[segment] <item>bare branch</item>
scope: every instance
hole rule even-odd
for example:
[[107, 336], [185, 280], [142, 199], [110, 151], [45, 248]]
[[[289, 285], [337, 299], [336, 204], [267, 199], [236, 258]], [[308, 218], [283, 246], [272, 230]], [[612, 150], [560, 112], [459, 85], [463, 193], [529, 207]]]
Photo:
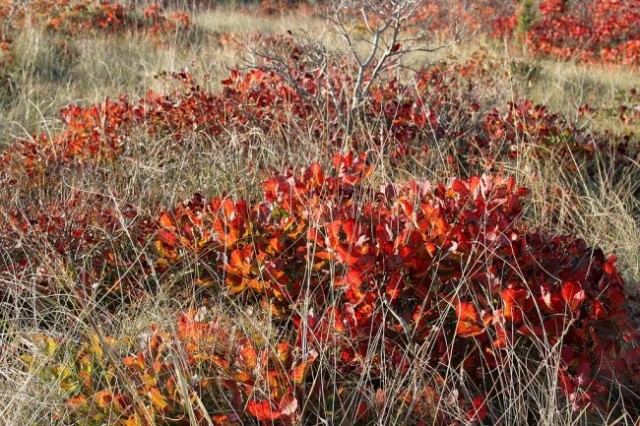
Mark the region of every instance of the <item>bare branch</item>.
[[[293, 63], [285, 53], [271, 51], [263, 52], [253, 51], [254, 57], [260, 61], [253, 66], [278, 74], [287, 84], [292, 86], [298, 95], [309, 102], [324, 114], [329, 104], [339, 125], [343, 127], [345, 138], [344, 150], [348, 148], [350, 136], [362, 107], [370, 101], [369, 96], [371, 89], [396, 71], [406, 69], [405, 60], [409, 54], [433, 53], [451, 46], [455, 41], [429, 46], [426, 24], [415, 19], [418, 9], [422, 3], [418, 0], [340, 0], [328, 9], [325, 19], [331, 33], [344, 42], [343, 48], [310, 42], [310, 36], [302, 47], [305, 56], [299, 63]], [[302, 72], [312, 72], [317, 79], [318, 89], [312, 93], [302, 85], [300, 77]], [[354, 78], [345, 76], [345, 70]]]

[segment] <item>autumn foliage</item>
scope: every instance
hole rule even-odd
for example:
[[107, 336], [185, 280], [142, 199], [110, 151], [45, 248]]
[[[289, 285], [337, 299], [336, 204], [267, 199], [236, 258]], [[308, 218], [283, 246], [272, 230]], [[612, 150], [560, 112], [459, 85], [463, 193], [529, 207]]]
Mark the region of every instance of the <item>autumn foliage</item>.
[[88, 35], [92, 33], [118, 33], [138, 31], [148, 32], [151, 36], [186, 28], [190, 25], [189, 16], [184, 13], [167, 13], [158, 3], [152, 3], [142, 10], [138, 10], [134, 5], [115, 2], [102, 2], [91, 0], [39, 0], [28, 2], [13, 1], [9, 0], [3, 2], [0, 6], [0, 17], [6, 20], [8, 25], [19, 28], [27, 25], [44, 24], [45, 28], [53, 32], [75, 37]]
[[[150, 93], [135, 102], [124, 96], [88, 106], [69, 105], [61, 111], [62, 130], [52, 136], [43, 134], [17, 141], [0, 155], [0, 180], [11, 184], [22, 176], [38, 177], [69, 166], [91, 166], [115, 161], [130, 150], [130, 141], [141, 133], [156, 139], [169, 138], [165, 152], [197, 143], [202, 135], [220, 137], [231, 129], [253, 129], [280, 141], [285, 129], [298, 129], [331, 147], [342, 147], [345, 142], [344, 116], [347, 108], [346, 88], [354, 81], [348, 68], [336, 68], [339, 83], [330, 82], [312, 71], [306, 62], [300, 46], [287, 38], [276, 38], [277, 43], [286, 42], [292, 57], [292, 82], [273, 71], [253, 70], [246, 72], [234, 70], [223, 81], [223, 93], [214, 93], [203, 89], [192, 74], [186, 70], [168, 75], [179, 82], [179, 88], [168, 94]], [[412, 83], [402, 83], [395, 77], [383, 73], [380, 84], [373, 85], [367, 100], [358, 110], [358, 122], [367, 126], [357, 126], [349, 136], [349, 144], [356, 149], [372, 149], [389, 156], [392, 162], [400, 164], [409, 156], [423, 158], [434, 148], [450, 150], [461, 175], [493, 169], [496, 162], [516, 158], [523, 149], [540, 158], [566, 159], [564, 166], [569, 167], [594, 159], [594, 152], [613, 149], [614, 160], [622, 167], [637, 159], [638, 151], [634, 137], [592, 132], [579, 123], [571, 123], [543, 106], [524, 100], [489, 109], [479, 93], [485, 86], [495, 84], [495, 68], [487, 68], [481, 55], [458, 65], [442, 65], [415, 73]], [[336, 99], [319, 96], [330, 88], [343, 96]], [[622, 119], [633, 120], [633, 112], [621, 111]]]
[[[258, 344], [242, 337], [235, 339], [214, 322], [196, 321], [192, 314], [181, 317], [174, 335], [156, 328], [145, 349], [121, 359], [133, 387], [88, 378], [71, 387], [69, 407], [78, 413], [117, 413], [128, 421], [144, 422], [144, 416], [187, 419], [186, 402], [197, 400], [196, 419], [206, 415], [220, 424], [241, 423], [245, 418], [285, 424], [323, 413], [322, 401], [313, 400], [321, 385], [312, 378], [330, 365], [342, 376], [367, 374], [371, 395], [386, 371], [396, 371], [401, 376], [415, 372], [416, 354], [412, 348], [429, 348], [425, 359], [430, 375], [420, 379], [421, 393], [403, 393], [395, 403], [413, 420], [431, 418], [439, 424], [448, 424], [454, 419], [432, 409], [438, 402], [438, 388], [450, 368], [463, 372], [458, 404], [468, 408], [468, 420], [485, 422], [498, 412], [499, 376], [515, 366], [508, 362], [508, 353], [526, 354], [528, 373], [534, 376], [548, 346], [559, 347], [558, 389], [578, 411], [585, 407], [605, 409], [620, 385], [638, 388], [638, 335], [629, 322], [624, 288], [614, 260], [577, 238], [530, 229], [522, 222], [524, 190], [509, 178], [482, 176], [440, 184], [417, 182], [372, 188], [366, 183], [373, 170], [362, 155], [336, 155], [332, 170], [324, 171], [317, 163], [298, 173], [278, 174], [264, 182], [264, 198], [255, 203], [227, 198], [205, 199], [199, 195], [158, 216], [156, 234], [156, 268], [163, 273], [194, 273], [200, 285], [248, 304], [271, 309], [275, 327], [286, 340]], [[376, 413], [375, 403], [361, 397], [356, 416], [363, 421]], [[81, 369], [95, 355], [82, 349], [75, 368]], [[182, 348], [182, 362], [169, 356], [176, 344]], [[188, 376], [189, 394], [182, 386]], [[304, 405], [301, 396], [306, 394], [310, 402]]]
[[[6, 255], [0, 262], [0, 277], [7, 280], [23, 280], [33, 282], [33, 288], [21, 288], [22, 294], [14, 294], [0, 288], [0, 298], [6, 302], [20, 300], [33, 289], [41, 296], [51, 298], [76, 295], [88, 300], [94, 300], [106, 307], [115, 307], [142, 295], [152, 285], [148, 280], [145, 259], [136, 258], [136, 252], [146, 244], [146, 240], [153, 231], [150, 221], [146, 219], [132, 206], [125, 203], [121, 205], [116, 198], [84, 193], [77, 193], [38, 206], [34, 205], [18, 210], [3, 210], [0, 214], [0, 228], [3, 232], [0, 247]], [[60, 273], [69, 276], [77, 283], [73, 288], [63, 288], [56, 278]], [[35, 307], [23, 306], [25, 313]]]
[[[70, 104], [60, 112], [59, 130], [17, 140], [0, 153], [0, 184], [18, 194], [11, 208], [0, 208], [0, 280], [0, 301], [12, 309], [1, 312], [1, 327], [13, 312], [27, 317], [53, 301], [75, 321], [88, 315], [92, 331], [76, 341], [53, 327], [14, 348], [22, 368], [63, 396], [64, 410], [58, 405], [52, 419], [78, 424], [213, 424], [217, 425], [331, 423], [371, 424], [394, 417], [404, 424], [498, 424], [511, 402], [509, 391], [543, 382], [559, 408], [591, 416], [623, 409], [635, 416], [640, 405], [640, 338], [616, 258], [579, 237], [532, 226], [528, 220], [529, 190], [506, 174], [524, 158], [539, 160], [575, 173], [595, 170], [603, 156], [613, 161], [612, 182], [640, 160], [636, 136], [589, 130], [583, 123], [599, 112], [580, 104], [574, 121], [523, 98], [496, 105], [481, 94], [496, 83], [499, 67], [480, 54], [454, 64], [445, 62], [402, 76], [391, 70], [361, 76], [375, 82], [355, 113], [355, 126], [344, 125], [356, 71], [343, 57], [327, 65], [328, 73], [315, 67], [305, 47], [290, 36], [249, 35], [282, 54], [280, 73], [269, 56], [255, 70], [234, 70], [220, 78], [221, 92], [209, 91], [188, 69], [160, 75], [178, 86], [168, 93], [149, 92], [139, 100], [121, 95], [90, 105]], [[225, 143], [230, 132], [262, 135], [276, 152], [296, 145], [300, 134], [330, 153], [316, 162], [276, 171], [263, 169], [257, 196], [195, 193], [182, 202], [139, 209], [132, 200], [80, 191], [50, 194], [68, 173], [111, 173], [152, 144], [161, 160], [194, 148]], [[540, 12], [522, 39], [536, 56], [636, 65], [637, 11], [633, 1], [575, 2], [541, 1]], [[190, 27], [186, 14], [171, 15], [155, 4], [143, 10], [117, 3], [81, 1], [33, 2], [39, 14], [31, 15], [11, 1], [0, 4], [0, 15], [20, 25], [46, 13], [45, 30], [62, 35], [143, 32], [153, 37]], [[446, 33], [451, 11], [457, 12], [468, 30], [502, 38], [513, 35], [521, 9], [517, 2], [477, 2], [474, 7], [459, 2], [447, 11], [445, 2], [432, 1], [417, 9], [415, 25], [432, 15], [434, 30]], [[134, 337], [116, 337], [114, 322], [96, 325], [100, 318], [129, 314], [128, 308], [168, 291], [190, 296], [174, 316], [159, 319]], [[426, 167], [434, 152], [457, 178], [429, 181], [414, 178], [394, 181], [374, 166], [372, 158], [401, 170], [414, 162]], [[625, 124], [637, 123], [637, 91], [632, 90], [613, 114]], [[536, 423], [546, 408], [543, 398], [524, 396], [526, 421]], [[0, 69], [11, 62], [12, 40], [0, 33]], [[264, 1], [264, 14], [285, 2]], [[239, 152], [254, 150], [248, 139]]]
[[[59, 363], [54, 372], [71, 395], [67, 403], [75, 419], [97, 423], [109, 416], [116, 416], [122, 425], [141, 425], [157, 422], [164, 424], [206, 424], [207, 419], [215, 424], [242, 424], [251, 419], [266, 422], [276, 421], [289, 424], [300, 418], [299, 398], [310, 368], [318, 355], [312, 350], [304, 354], [284, 341], [272, 347], [259, 347], [249, 339], [237, 336], [216, 318], [204, 320], [198, 312], [189, 312], [180, 316], [173, 332], [154, 326], [148, 341], [144, 342], [144, 349], [122, 358], [121, 374], [125, 374], [130, 383], [128, 387], [122, 385], [115, 368], [109, 367], [108, 355], [102, 347], [108, 346], [110, 351], [128, 346], [109, 338], [102, 341], [96, 336], [78, 348], [74, 362], [70, 364]], [[59, 345], [54, 339], [44, 339], [44, 343], [55, 349]]]
[[541, 3], [540, 8], [541, 17], [532, 27], [527, 35], [526, 43], [534, 54], [557, 57], [563, 59], [575, 59], [579, 61], [612, 63], [630, 65], [638, 65], [640, 61], [640, 5], [632, 0], [593, 1], [579, 2], [564, 0], [549, 0]]
[[[413, 421], [431, 418], [439, 424], [448, 424], [454, 419], [432, 410], [438, 403], [438, 388], [450, 367], [464, 372], [458, 405], [468, 408], [468, 421], [486, 421], [500, 409], [495, 400], [499, 375], [508, 374], [510, 353], [525, 354], [531, 375], [544, 359], [543, 347], [559, 346], [558, 389], [578, 411], [585, 407], [605, 409], [619, 385], [638, 388], [638, 335], [629, 323], [622, 281], [613, 258], [571, 236], [555, 236], [541, 230], [531, 230], [522, 222], [524, 190], [511, 179], [483, 176], [441, 184], [418, 182], [372, 188], [366, 183], [373, 170], [362, 155], [335, 156], [333, 168], [326, 172], [316, 163], [298, 173], [278, 174], [264, 182], [264, 198], [256, 203], [220, 198], [206, 200], [199, 195], [160, 215], [154, 228], [157, 270], [166, 273], [190, 270], [200, 285], [250, 305], [257, 303], [273, 311], [274, 326], [284, 338], [276, 343], [234, 335], [215, 317], [205, 321], [203, 315], [193, 312], [180, 316], [174, 333], [155, 326], [142, 351], [115, 340], [101, 341], [97, 335], [79, 349], [75, 362], [52, 369], [69, 395], [68, 408], [80, 419], [99, 420], [115, 414], [125, 424], [146, 424], [150, 421], [204, 422], [208, 418], [216, 424], [241, 424], [251, 419], [264, 423], [290, 424], [328, 410], [317, 397], [323, 384], [315, 379], [329, 364], [342, 376], [367, 374], [370, 387], [360, 390], [383, 397], [375, 385], [389, 369], [408, 376], [418, 360], [412, 348], [428, 347], [429, 377], [422, 377], [420, 393], [405, 392], [394, 404]], [[354, 416], [362, 421], [376, 417], [376, 402], [361, 396]], [[121, 353], [119, 373], [111, 366], [105, 350]], [[44, 339], [51, 352], [58, 343]], [[127, 387], [118, 375], [126, 374]]]

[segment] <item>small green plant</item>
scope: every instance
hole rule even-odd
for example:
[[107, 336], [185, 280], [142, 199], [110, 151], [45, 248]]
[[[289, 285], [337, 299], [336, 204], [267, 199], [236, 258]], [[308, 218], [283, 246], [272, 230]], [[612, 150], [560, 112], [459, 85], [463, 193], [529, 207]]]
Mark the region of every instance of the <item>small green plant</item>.
[[535, 13], [535, 4], [534, 0], [521, 0], [518, 15], [517, 34], [518, 40], [524, 40], [527, 33], [533, 24], [536, 18]]

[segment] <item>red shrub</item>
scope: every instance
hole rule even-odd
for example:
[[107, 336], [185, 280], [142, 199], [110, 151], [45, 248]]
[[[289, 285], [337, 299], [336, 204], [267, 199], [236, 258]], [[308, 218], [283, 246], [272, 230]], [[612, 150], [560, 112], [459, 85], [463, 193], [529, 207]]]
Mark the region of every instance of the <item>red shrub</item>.
[[[348, 68], [336, 68], [337, 81], [328, 82], [324, 76], [307, 69], [299, 46], [286, 38], [271, 41], [285, 45], [297, 67], [290, 70], [290, 81], [271, 71], [254, 70], [246, 73], [234, 71], [223, 81], [224, 91], [219, 95], [201, 89], [191, 74], [185, 71], [172, 75], [184, 85], [172, 94], [164, 96], [151, 92], [134, 104], [123, 98], [85, 107], [71, 106], [62, 110], [63, 130], [51, 138], [41, 135], [29, 140], [18, 141], [2, 153], [0, 170], [8, 181], [24, 173], [34, 177], [64, 165], [94, 164], [113, 160], [127, 150], [129, 139], [143, 131], [151, 136], [168, 140], [166, 151], [195, 139], [200, 133], [216, 137], [230, 131], [259, 130], [277, 139], [290, 127], [336, 146], [344, 145], [344, 128], [341, 124], [348, 105], [344, 88], [352, 83]], [[486, 85], [495, 84], [495, 67], [483, 65], [483, 57], [476, 57], [463, 64], [450, 66], [441, 65], [415, 75], [415, 82], [407, 86], [394, 78], [384, 76], [378, 84], [374, 84], [358, 115], [362, 126], [356, 126], [349, 140], [354, 148], [384, 150], [394, 162], [406, 161], [406, 156], [421, 156], [435, 145], [462, 165], [461, 175], [474, 170], [490, 170], [498, 163], [515, 156], [525, 148], [534, 156], [564, 161], [567, 168], [594, 159], [597, 150], [609, 151], [613, 137], [617, 151], [615, 161], [623, 166], [637, 155], [637, 143], [607, 134], [592, 133], [582, 126], [571, 124], [545, 108], [525, 101], [489, 110], [480, 93]], [[341, 93], [337, 98], [326, 97], [328, 87]]]
[[639, 65], [638, 44], [640, 40], [640, 6], [633, 0], [582, 1], [578, 2], [570, 0], [552, 0], [543, 2], [540, 6], [542, 17], [532, 27], [527, 35], [527, 44], [534, 54], [567, 59], [572, 58], [580, 61], [618, 63], [629, 65]]
[[[270, 305], [276, 317], [292, 316], [298, 335], [298, 344], [306, 340], [320, 352], [329, 346], [339, 348], [335, 362], [342, 371], [361, 371], [363, 361], [380, 350], [387, 352], [385, 364], [368, 365], [368, 374], [374, 378], [388, 368], [403, 372], [413, 363], [407, 357], [407, 343], [430, 345], [428, 363], [443, 376], [442, 365], [466, 371], [467, 386], [491, 408], [496, 367], [504, 373], [506, 349], [526, 354], [531, 366], [544, 360], [536, 347], [563, 344], [560, 377], [563, 391], [577, 407], [607, 404], [611, 380], [638, 383], [637, 376], [628, 374], [638, 361], [634, 351], [624, 351], [624, 340], [637, 342], [637, 337], [627, 321], [623, 283], [615, 268], [615, 261], [577, 238], [552, 236], [542, 231], [530, 231], [520, 222], [522, 190], [510, 179], [483, 177], [452, 181], [449, 186], [420, 183], [385, 187], [372, 199], [362, 181], [371, 171], [362, 158], [349, 155], [334, 159], [336, 175], [327, 177], [316, 163], [298, 176], [284, 174], [264, 182], [264, 201], [254, 206], [219, 198], [206, 203], [200, 196], [161, 216], [158, 238], [159, 267], [166, 269], [202, 258], [208, 272], [201, 280], [211, 285], [223, 278], [230, 292], [244, 298], [256, 297]], [[312, 304], [314, 313], [301, 317], [302, 301]], [[378, 330], [386, 330], [380, 343], [371, 340]], [[604, 335], [599, 328], [612, 326], [619, 331]]]
[[49, 30], [63, 33], [67, 35], [86, 35], [93, 32], [109, 32], [142, 31], [154, 36], [173, 31], [177, 28], [188, 28], [190, 24], [189, 16], [184, 13], [167, 13], [159, 4], [151, 3], [144, 10], [139, 11], [131, 4], [112, 2], [101, 2], [94, 0], [41, 0], [31, 1], [27, 3], [13, 0], [3, 1], [0, 7], [0, 16], [5, 17], [11, 26], [20, 28], [28, 24], [44, 23]]

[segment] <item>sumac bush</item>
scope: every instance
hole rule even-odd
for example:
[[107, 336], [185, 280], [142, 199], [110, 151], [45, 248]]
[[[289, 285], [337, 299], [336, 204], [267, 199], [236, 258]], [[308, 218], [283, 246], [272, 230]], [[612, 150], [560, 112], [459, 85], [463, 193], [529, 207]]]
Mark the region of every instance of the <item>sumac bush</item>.
[[[316, 163], [299, 175], [281, 174], [264, 183], [264, 201], [255, 204], [218, 198], [208, 201], [198, 196], [161, 215], [157, 243], [159, 269], [184, 268], [198, 258], [198, 278], [204, 285], [219, 286], [249, 304], [254, 300], [269, 306], [281, 327], [295, 330], [296, 343], [336, 358], [329, 363], [344, 373], [366, 374], [374, 382], [390, 369], [407, 374], [416, 361], [408, 348], [426, 346], [425, 359], [434, 376], [444, 380], [448, 368], [462, 372], [460, 404], [478, 408], [472, 414], [483, 420], [500, 412], [499, 377], [514, 367], [507, 354], [522, 356], [527, 365], [524, 380], [531, 380], [553, 348], [559, 348], [558, 386], [577, 411], [586, 406], [606, 409], [613, 394], [623, 399], [634, 393], [621, 393], [618, 386], [638, 387], [638, 336], [628, 320], [623, 283], [612, 258], [572, 236], [556, 236], [544, 230], [530, 230], [521, 221], [523, 197], [528, 193], [511, 179], [485, 176], [453, 181], [448, 185], [415, 182], [403, 185], [385, 185], [376, 194], [362, 182], [371, 171], [363, 156], [335, 156], [334, 174], [328, 177]], [[441, 422], [452, 421], [443, 415]]]
[[38, 0], [26, 2], [7, 0], [0, 5], [0, 15], [6, 22], [4, 30], [23, 28], [28, 25], [38, 25], [43, 24], [48, 30], [61, 33], [70, 36], [85, 36], [90, 33], [115, 33], [129, 31], [147, 32], [153, 36], [189, 27], [191, 22], [187, 13], [168, 13], [158, 3], [150, 3], [144, 8], [137, 8], [132, 4], [113, 2], [103, 2], [92, 0]]
[[[223, 294], [244, 308], [270, 310], [272, 335], [239, 331], [217, 316], [206, 321], [206, 312], [189, 312], [181, 316], [174, 331], [156, 326], [138, 342], [114, 340], [97, 335], [80, 346], [74, 359], [55, 356], [59, 338], [43, 337], [43, 349], [51, 366], [39, 374], [52, 375], [68, 397], [66, 416], [79, 421], [99, 423], [114, 415], [126, 424], [187, 422], [223, 424], [268, 423], [290, 424], [303, 420], [341, 418], [366, 423], [390, 412], [409, 423], [494, 423], [513, 401], [503, 394], [504, 386], [524, 388], [537, 381], [556, 380], [553, 388], [573, 410], [608, 410], [621, 401], [633, 408], [639, 385], [639, 337], [625, 306], [628, 297], [614, 258], [576, 238], [527, 227], [522, 217], [527, 190], [517, 186], [513, 179], [484, 175], [437, 184], [417, 181], [375, 188], [367, 183], [373, 170], [362, 154], [335, 155], [332, 170], [325, 172], [316, 162], [303, 171], [279, 173], [263, 183], [263, 199], [256, 202], [196, 196], [159, 215], [147, 235], [155, 235], [155, 268], [162, 274], [190, 275], [209, 292]], [[527, 419], [537, 419], [540, 402], [533, 396], [526, 396]], [[70, 234], [80, 244], [92, 244], [81, 225]], [[51, 220], [29, 225], [49, 235]], [[37, 370], [38, 356], [25, 355], [26, 364]], [[385, 385], [394, 380], [398, 390], [391, 394]]]
[[[211, 137], [222, 138], [230, 131], [246, 132], [258, 130], [278, 141], [289, 128], [337, 148], [345, 144], [344, 129], [339, 122], [346, 109], [346, 99], [328, 99], [318, 95], [325, 92], [329, 83], [334, 91], [338, 83], [326, 81], [306, 68], [302, 52], [295, 43], [288, 50], [299, 67], [292, 70], [288, 80], [273, 71], [254, 70], [247, 72], [234, 71], [223, 81], [224, 91], [218, 94], [201, 89], [193, 75], [185, 71], [172, 74], [181, 84], [180, 88], [166, 95], [151, 92], [136, 102], [123, 97], [88, 106], [71, 105], [61, 111], [63, 129], [53, 136], [35, 135], [32, 139], [16, 141], [1, 154], [0, 178], [9, 183], [21, 175], [40, 176], [63, 166], [97, 164], [115, 160], [127, 151], [132, 139], [142, 134], [165, 141], [166, 153], [198, 139], [198, 135], [207, 135], [206, 141], [211, 144]], [[457, 171], [461, 176], [492, 169], [496, 163], [515, 157], [525, 146], [531, 154], [540, 158], [568, 159], [565, 165], [573, 167], [573, 159], [592, 160], [596, 152], [612, 145], [611, 140], [615, 138], [621, 165], [626, 157], [634, 159], [638, 151], [632, 137], [623, 140], [610, 134], [591, 133], [582, 126], [572, 124], [543, 107], [524, 100], [497, 108], [479, 94], [485, 88], [495, 84], [495, 68], [484, 63], [483, 56], [477, 56], [460, 65], [439, 65], [415, 75], [412, 83], [401, 83], [398, 78], [384, 75], [379, 84], [372, 85], [370, 93], [358, 116], [359, 120], [348, 140], [351, 147], [381, 151], [398, 165], [408, 158], [421, 158], [433, 148], [446, 151], [460, 166]], [[347, 86], [351, 80], [347, 69], [336, 69], [336, 80]], [[297, 142], [286, 138], [285, 144]]]
[[526, 43], [534, 54], [566, 59], [572, 58], [581, 61], [615, 63], [630, 65], [638, 65], [640, 60], [640, 5], [634, 0], [593, 1], [547, 0], [540, 3], [541, 18], [532, 25], [527, 34]]

